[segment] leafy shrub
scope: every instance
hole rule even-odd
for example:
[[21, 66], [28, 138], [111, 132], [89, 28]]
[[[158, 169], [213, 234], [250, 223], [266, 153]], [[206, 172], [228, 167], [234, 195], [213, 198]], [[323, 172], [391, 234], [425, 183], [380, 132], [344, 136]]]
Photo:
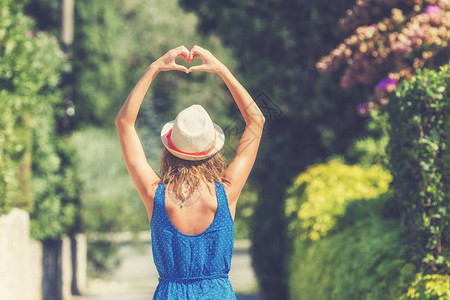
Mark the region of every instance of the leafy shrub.
[[357, 164], [363, 167], [369, 167], [375, 164], [379, 164], [384, 167], [387, 166], [389, 159], [387, 155], [386, 150], [389, 138], [387, 130], [387, 116], [376, 109], [370, 112], [370, 117], [366, 123], [367, 131], [367, 135], [354, 141], [347, 149], [345, 154], [346, 162], [352, 164]]
[[449, 255], [450, 231], [450, 155], [449, 151], [450, 139], [449, 131], [450, 127], [450, 111], [448, 89], [450, 82], [450, 65], [445, 65], [438, 71], [428, 69], [420, 70], [411, 80], [403, 82], [396, 90], [386, 109], [389, 116], [389, 130], [390, 140], [387, 148], [390, 158], [390, 167], [393, 178], [392, 186], [399, 206], [403, 212], [404, 224], [408, 230], [409, 243], [413, 249], [413, 253], [424, 263], [425, 273], [429, 272], [447, 274], [450, 267]]
[[[32, 142], [31, 129], [34, 120], [39, 119], [40, 116], [33, 114], [34, 109], [41, 104], [37, 97], [47, 91], [46, 95], [50, 97], [54, 87], [58, 84], [61, 70], [62, 54], [55, 39], [42, 33], [32, 33], [33, 21], [21, 12], [26, 1], [14, 1], [10, 0], [0, 2], [0, 26], [2, 33], [0, 37], [0, 163], [0, 213], [6, 213], [12, 207], [17, 206], [30, 211], [31, 204], [30, 184], [31, 176], [31, 146]], [[47, 99], [39, 99], [45, 102], [53, 102], [54, 96]]]
[[83, 190], [81, 194], [81, 211], [83, 223], [83, 231], [88, 233], [95, 232], [105, 232], [127, 230], [131, 231], [150, 230], [145, 206], [141, 201], [139, 196], [127, 171], [122, 155], [120, 145], [117, 140], [117, 135], [115, 131], [95, 128], [85, 128], [74, 133], [70, 140], [76, 151], [79, 158], [79, 169], [83, 186]]
[[311, 166], [304, 172], [295, 178], [293, 184], [288, 190], [288, 197], [286, 201], [286, 213], [290, 219], [289, 226], [289, 230], [298, 238], [302, 240], [317, 240], [326, 235], [328, 231], [334, 227], [338, 216], [342, 216], [345, 212], [345, 207], [349, 202], [373, 198], [387, 191], [391, 178], [390, 174], [382, 169], [378, 164], [366, 169], [357, 165], [349, 166], [342, 163], [337, 160], [333, 159], [326, 164], [322, 164]]
[[[75, 149], [79, 161], [77, 166], [83, 188], [80, 197], [81, 209], [82, 231], [88, 234], [88, 272], [91, 277], [106, 276], [121, 263], [121, 258], [118, 253], [119, 244], [110, 241], [105, 235], [110, 232], [123, 231], [137, 232], [150, 229], [145, 206], [141, 201], [129, 175], [122, 157], [120, 146], [117, 140], [117, 133], [112, 130], [108, 130], [91, 127], [87, 127], [74, 133], [70, 139], [70, 143]], [[90, 233], [100, 234], [99, 238], [94, 241], [89, 239]]]
[[254, 207], [258, 199], [257, 193], [248, 185], [246, 185], [240, 195], [239, 198], [236, 209], [236, 213], [234, 222], [235, 232], [235, 239], [248, 239], [250, 235], [250, 225], [253, 219]]
[[60, 110], [63, 99], [59, 86], [62, 74], [68, 70], [68, 65], [55, 37], [46, 33], [35, 31], [33, 20], [22, 13], [27, 1], [8, 1], [0, 1], [0, 99], [0, 213], [5, 213], [12, 207], [20, 207], [31, 213], [31, 235], [38, 239], [53, 238], [63, 233], [78, 231], [78, 192], [79, 188], [72, 149], [66, 145], [63, 137], [59, 136], [56, 127], [56, 119], [65, 113]]
[[[65, 139], [54, 135], [52, 121], [46, 124], [41, 121], [35, 131], [35, 136], [34, 140], [39, 140], [34, 144], [33, 171], [32, 183], [33, 189], [33, 206], [30, 216], [30, 233], [33, 238], [38, 239], [55, 238], [64, 233], [71, 233], [80, 232], [81, 228], [80, 211], [80, 199], [81, 181], [75, 166], [77, 161], [74, 149]], [[43, 116], [47, 113], [51, 114], [52, 109], [48, 106], [46, 112], [42, 111], [38, 112]]]
[[88, 268], [88, 273], [89, 277], [100, 277], [104, 278], [113, 273], [111, 272], [121, 265], [122, 261], [118, 251], [119, 251], [119, 244], [111, 242], [105, 239], [106, 240], [90, 241], [87, 246]]
[[406, 290], [409, 282], [413, 279], [415, 272], [415, 266], [406, 262], [404, 258], [405, 247], [401, 240], [402, 229], [398, 221], [384, 219], [376, 216], [365, 219], [360, 219], [353, 225], [348, 227], [336, 234], [327, 236], [318, 241], [307, 243], [297, 239], [294, 251], [289, 262], [290, 268], [290, 298], [298, 300], [323, 299], [343, 300], [354, 299], [381, 299], [385, 300], [396, 299]]
[[424, 276], [422, 272], [416, 273], [416, 277], [410, 288], [408, 290], [407, 294], [401, 297], [400, 300], [414, 299], [418, 299], [422, 300], [426, 299], [435, 300], [445, 300], [450, 299], [450, 280], [449, 276], [436, 274], [431, 275], [429, 274]]
[[291, 247], [287, 262], [289, 270], [289, 286], [291, 299], [394, 299], [405, 292], [416, 271], [414, 264], [409, 264], [404, 258], [405, 247], [401, 240], [402, 228], [397, 221], [382, 217], [391, 215], [390, 206], [392, 194], [388, 189], [391, 178], [390, 174], [377, 165], [366, 168], [356, 165], [350, 166], [332, 158], [328, 163], [311, 166], [304, 172], [297, 176], [287, 192], [286, 209]]

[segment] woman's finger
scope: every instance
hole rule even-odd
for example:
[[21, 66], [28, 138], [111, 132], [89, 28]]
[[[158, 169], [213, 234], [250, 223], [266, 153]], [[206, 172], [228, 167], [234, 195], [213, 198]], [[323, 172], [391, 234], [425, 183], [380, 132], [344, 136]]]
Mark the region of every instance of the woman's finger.
[[196, 45], [191, 49], [190, 53], [191, 55], [191, 61], [197, 57], [202, 59], [205, 57], [204, 53], [204, 49]]
[[188, 50], [183, 46], [179, 46], [181, 47], [176, 48], [174, 52], [175, 56], [175, 59], [179, 57], [183, 57], [186, 62], [188, 62], [190, 58], [190, 54]]
[[188, 71], [188, 72], [203, 71], [207, 71], [208, 69], [205, 65], [201, 64], [203, 65], [194, 66], [190, 67]]
[[191, 63], [195, 58], [199, 58], [203, 60], [201, 56], [198, 54], [194, 54], [193, 56], [192, 54]]
[[182, 45], [179, 47], [183, 49], [183, 51], [185, 51], [187, 53], [189, 53], [189, 50], [183, 45]]
[[185, 66], [179, 65], [175, 63], [173, 63], [172, 68], [173, 70], [177, 70], [182, 71], [186, 73], [190, 72], [188, 70]]

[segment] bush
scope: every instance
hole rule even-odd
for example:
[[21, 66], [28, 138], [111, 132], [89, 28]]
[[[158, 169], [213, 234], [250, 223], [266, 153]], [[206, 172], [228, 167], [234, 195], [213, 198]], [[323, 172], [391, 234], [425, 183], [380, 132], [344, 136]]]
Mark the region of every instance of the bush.
[[250, 235], [250, 224], [253, 219], [254, 207], [258, 200], [258, 196], [256, 192], [248, 185], [246, 185], [240, 194], [236, 209], [236, 213], [234, 222], [235, 232], [235, 239], [249, 239]]
[[141, 201], [139, 196], [128, 173], [122, 157], [120, 145], [117, 141], [116, 133], [111, 130], [107, 130], [95, 128], [86, 128], [73, 134], [70, 141], [76, 149], [79, 160], [79, 169], [83, 186], [83, 190], [81, 194], [81, 212], [83, 223], [83, 231], [89, 233], [123, 231], [137, 231], [150, 229], [145, 206]]
[[296, 241], [295, 250], [290, 259], [290, 274], [289, 283], [291, 299], [301, 300], [322, 299], [344, 300], [383, 299], [381, 300], [397, 299], [407, 288], [415, 273], [415, 266], [406, 262], [404, 258], [405, 247], [401, 240], [402, 228], [398, 221], [384, 219], [376, 216], [365, 219], [360, 219], [353, 225], [346, 228], [340, 232], [311, 243], [305, 243], [298, 239]]
[[290, 240], [290, 254], [287, 261], [289, 272], [289, 286], [291, 299], [394, 299], [406, 290], [415, 273], [415, 266], [406, 262], [403, 257], [405, 249], [400, 239], [402, 231], [399, 221], [382, 218], [391, 214], [390, 205], [392, 194], [388, 189], [392, 176], [377, 164], [367, 169], [357, 165], [349, 166], [333, 158], [328, 163], [311, 166], [294, 180], [293, 184], [287, 191], [286, 210]]
[[[54, 135], [53, 128], [53, 122], [47, 122], [45, 124], [41, 121], [35, 131], [34, 141], [40, 141], [35, 143], [33, 149], [33, 175], [32, 179], [33, 193], [33, 206], [30, 216], [30, 233], [33, 238], [37, 239], [56, 238], [64, 233], [73, 233], [80, 232], [81, 228], [80, 211], [80, 201], [81, 181], [75, 166], [77, 162], [75, 152], [72, 146], [68, 143], [66, 138], [62, 138]], [[52, 112], [51, 108], [48, 106], [46, 112], [40, 111], [40, 115], [43, 116]]]
[[106, 240], [91, 241], [87, 244], [88, 270], [88, 277], [100, 277], [106, 279], [113, 274], [112, 272], [120, 266], [122, 262], [121, 258], [119, 254], [119, 244]]
[[337, 160], [332, 159], [326, 164], [322, 164], [311, 166], [304, 172], [295, 178], [293, 185], [287, 190], [288, 196], [286, 203], [286, 214], [290, 220], [288, 229], [299, 239], [304, 240], [317, 240], [326, 235], [329, 230], [333, 228], [336, 224], [337, 217], [341, 216], [345, 213], [345, 209], [349, 202], [373, 198], [387, 191], [391, 178], [390, 174], [377, 165], [371, 167], [366, 169], [357, 165], [349, 166], [345, 165]]
[[[0, 136], [0, 213], [7, 213], [10, 208], [17, 206], [29, 211], [31, 207], [31, 161], [32, 129], [33, 121], [39, 120], [40, 116], [33, 113], [37, 106], [42, 104], [39, 100], [44, 101], [44, 103], [53, 102], [52, 92], [59, 81], [62, 61], [62, 54], [55, 39], [42, 33], [33, 33], [33, 21], [21, 12], [26, 1], [8, 1], [0, 2], [0, 27], [3, 32], [0, 36]], [[50, 98], [38, 100], [38, 96], [44, 94]]]
[[75, 149], [79, 160], [78, 167], [83, 188], [80, 196], [81, 202], [82, 231], [89, 235], [93, 233], [100, 238], [88, 242], [88, 272], [91, 277], [104, 277], [121, 264], [122, 260], [118, 252], [119, 244], [110, 241], [107, 237], [107, 232], [130, 231], [134, 232], [150, 230], [146, 209], [139, 196], [128, 173], [122, 157], [120, 145], [117, 141], [117, 133], [111, 130], [89, 127], [87, 127], [74, 133], [70, 139], [70, 143]]
[[450, 65], [446, 65], [438, 71], [428, 69], [420, 70], [410, 81], [403, 81], [386, 107], [389, 118], [389, 131], [390, 139], [387, 150], [390, 157], [390, 167], [393, 178], [392, 186], [399, 206], [403, 212], [404, 224], [408, 230], [409, 243], [413, 249], [413, 260], [423, 261], [426, 273], [431, 272], [449, 275], [450, 263], [449, 257], [450, 229], [450, 155], [449, 151], [450, 139], [450, 111], [448, 89], [450, 82]]
[[66, 146], [64, 138], [58, 135], [55, 122], [65, 113], [61, 109], [63, 98], [59, 86], [62, 74], [69, 68], [55, 36], [35, 31], [33, 20], [22, 13], [27, 1], [8, 1], [0, 1], [0, 54], [0, 172], [0, 213], [7, 213], [10, 208], [19, 207], [29, 211], [31, 219], [31, 236], [38, 239], [54, 238], [63, 233], [78, 231], [78, 193], [79, 187], [74, 165], [74, 158], [71, 148]]
[[387, 116], [381, 113], [377, 110], [372, 110], [366, 124], [367, 130], [367, 136], [358, 139], [349, 146], [345, 153], [345, 162], [352, 164], [357, 164], [363, 167], [369, 167], [376, 164], [386, 167], [389, 161], [389, 157], [387, 156], [386, 149], [389, 138], [387, 130]]
[[450, 280], [448, 276], [435, 274], [431, 275], [425, 275], [424, 276], [422, 272], [416, 273], [416, 277], [410, 288], [408, 290], [407, 294], [401, 297], [400, 300], [414, 299], [418, 299], [422, 300], [426, 299], [435, 300], [445, 300], [450, 299]]

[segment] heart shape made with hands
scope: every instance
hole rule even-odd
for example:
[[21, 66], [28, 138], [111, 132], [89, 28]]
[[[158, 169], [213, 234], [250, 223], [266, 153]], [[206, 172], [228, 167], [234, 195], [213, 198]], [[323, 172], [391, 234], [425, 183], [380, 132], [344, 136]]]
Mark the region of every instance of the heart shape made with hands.
[[[206, 57], [202, 57], [201, 52], [205, 49], [197, 49], [195, 45], [188, 53], [184, 52], [178, 53], [178, 54], [174, 61], [176, 65], [181, 66], [187, 69], [187, 73], [189, 73], [192, 71], [208, 71], [204, 69], [202, 70], [195, 68], [197, 70], [193, 70], [192, 67], [203, 66], [201, 65], [208, 64], [208, 61], [205, 61]], [[192, 63], [196, 58], [200, 58], [202, 62], [201, 64], [192, 64]], [[184, 63], [176, 63], [178, 58], [178, 62], [181, 62], [180, 58], [184, 59]], [[188, 64], [184, 64], [186, 63], [190, 63]]]
[[[183, 55], [179, 55], [175, 60], [175, 63], [182, 66], [186, 67], [188, 70], [189, 72], [190, 67], [197, 66], [203, 64], [203, 61], [199, 55], [196, 55], [191, 59], [188, 58]], [[196, 63], [199, 61], [195, 59], [200, 59], [201, 63]], [[193, 61], [196, 60], [195, 62]]]

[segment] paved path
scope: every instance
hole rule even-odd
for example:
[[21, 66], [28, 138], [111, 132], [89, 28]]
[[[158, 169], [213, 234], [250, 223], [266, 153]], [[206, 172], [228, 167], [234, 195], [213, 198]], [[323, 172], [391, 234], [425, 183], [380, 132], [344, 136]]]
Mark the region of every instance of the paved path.
[[[136, 247], [128, 243], [123, 243], [119, 250], [119, 254], [123, 259], [121, 266], [112, 274], [106, 279], [90, 279], [88, 285], [88, 291], [82, 296], [73, 296], [71, 300], [147, 300], [151, 298], [158, 283], [158, 274], [153, 261], [150, 243], [143, 243], [141, 247]], [[236, 241], [232, 261], [231, 270], [229, 276], [238, 299], [243, 300], [260, 300], [261, 298], [254, 293], [257, 291], [257, 282], [252, 268], [250, 258], [248, 251], [248, 246]]]

